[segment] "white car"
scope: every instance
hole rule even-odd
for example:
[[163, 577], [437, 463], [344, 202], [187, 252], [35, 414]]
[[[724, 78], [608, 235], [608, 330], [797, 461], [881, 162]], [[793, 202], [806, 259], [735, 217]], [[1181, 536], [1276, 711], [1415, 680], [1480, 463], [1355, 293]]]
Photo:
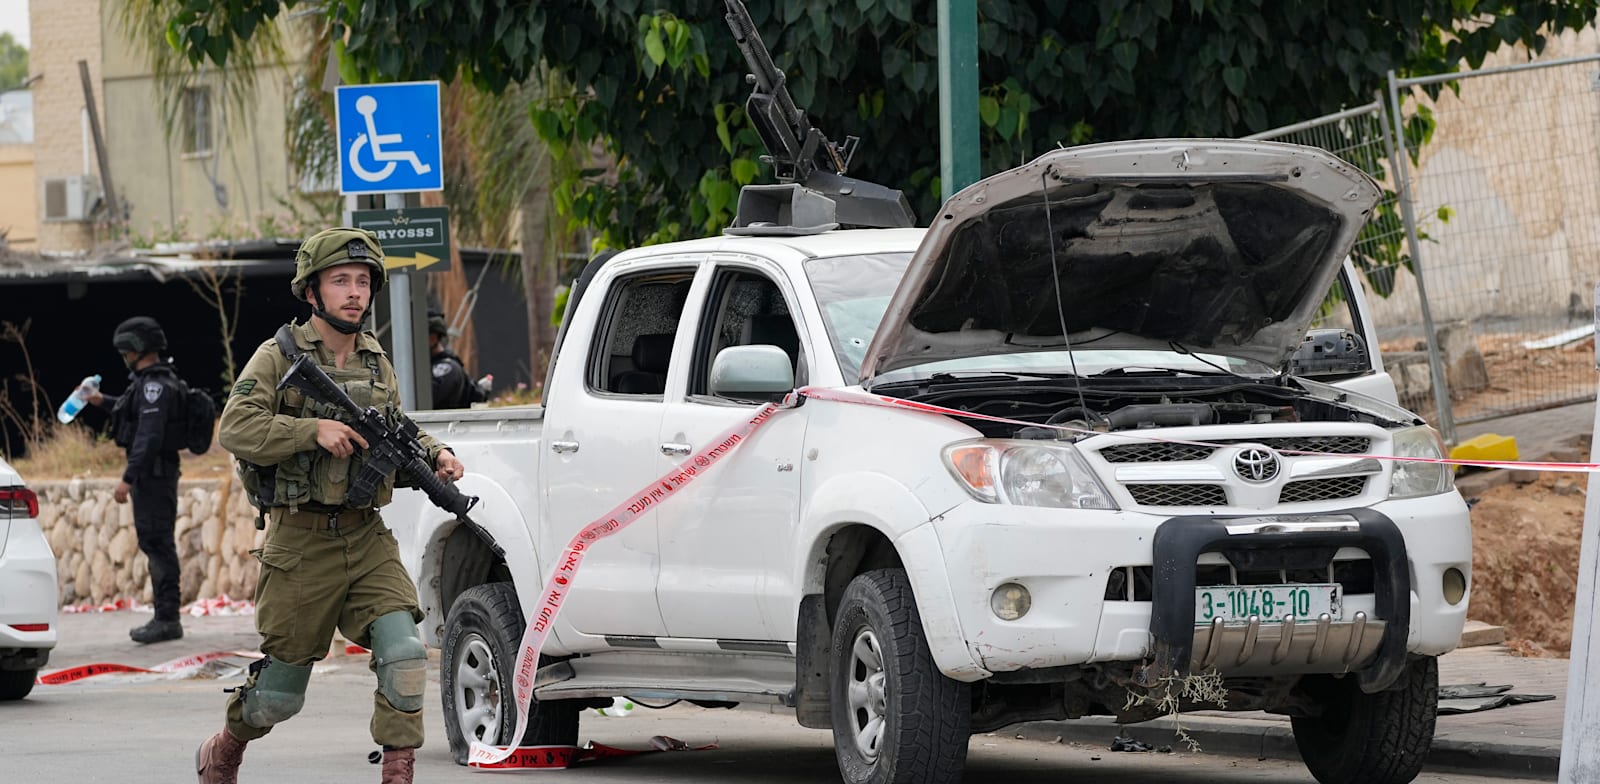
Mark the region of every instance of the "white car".
[[57, 640], [57, 578], [55, 557], [38, 522], [39, 504], [36, 493], [25, 486], [20, 475], [4, 460], [0, 460], [0, 701], [20, 700], [30, 693]]

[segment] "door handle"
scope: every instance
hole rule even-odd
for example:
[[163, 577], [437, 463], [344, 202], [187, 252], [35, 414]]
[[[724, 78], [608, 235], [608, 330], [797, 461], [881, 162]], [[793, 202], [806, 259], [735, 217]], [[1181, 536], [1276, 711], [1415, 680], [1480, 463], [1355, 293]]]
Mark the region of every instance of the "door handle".
[[579, 452], [579, 442], [575, 441], [555, 440], [551, 442], [551, 447], [554, 452], [561, 454], [567, 454]]
[[659, 446], [662, 454], [670, 456], [685, 456], [689, 455], [692, 449], [691, 445], [679, 443], [664, 443]]

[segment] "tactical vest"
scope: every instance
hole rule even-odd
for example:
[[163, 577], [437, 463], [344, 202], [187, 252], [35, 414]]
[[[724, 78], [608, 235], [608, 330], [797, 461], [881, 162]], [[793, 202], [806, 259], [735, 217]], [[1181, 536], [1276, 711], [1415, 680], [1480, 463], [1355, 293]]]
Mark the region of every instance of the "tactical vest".
[[[366, 459], [366, 451], [359, 449], [350, 458], [338, 458], [319, 446], [299, 453], [273, 466], [259, 466], [239, 459], [238, 466], [241, 482], [252, 501], [263, 514], [269, 507], [288, 507], [292, 512], [308, 504], [318, 509], [342, 509], [350, 481], [357, 475]], [[380, 354], [369, 352], [359, 354], [364, 366], [341, 368], [317, 363], [361, 408], [376, 407], [388, 417], [394, 417], [400, 411], [399, 391], [384, 383]], [[298, 418], [350, 420], [344, 411], [321, 403], [290, 387], [278, 394], [276, 413]], [[287, 325], [277, 335], [278, 348], [290, 362], [301, 353]], [[380, 487], [373, 500], [373, 507], [385, 506], [392, 498], [393, 478]]]

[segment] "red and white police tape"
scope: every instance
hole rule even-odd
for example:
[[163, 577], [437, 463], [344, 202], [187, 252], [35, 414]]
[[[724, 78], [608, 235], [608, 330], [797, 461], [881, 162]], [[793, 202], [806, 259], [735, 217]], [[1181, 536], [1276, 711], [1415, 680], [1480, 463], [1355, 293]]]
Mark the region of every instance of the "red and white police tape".
[[[199, 599], [180, 609], [180, 613], [193, 617], [214, 616], [253, 615], [255, 610], [254, 603], [249, 600], [235, 600], [223, 594], [209, 599]], [[63, 606], [60, 611], [64, 614], [76, 614], [130, 610], [148, 612], [153, 610], [152, 605], [146, 604], [124, 597], [96, 605], [88, 603]]]
[[166, 674], [175, 677], [184, 677], [215, 660], [232, 657], [259, 658], [259, 654], [246, 651], [216, 651], [179, 658], [147, 668], [113, 663], [96, 663], [74, 666], [42, 675], [36, 681], [42, 685], [60, 685], [99, 675], [114, 673], [145, 673]]
[[[514, 669], [515, 699], [518, 719], [512, 738], [522, 738], [526, 730], [532, 697], [532, 683], [539, 655], [554, 621], [575, 582], [584, 555], [595, 542], [619, 532], [648, 507], [666, 501], [727, 456], [778, 411], [796, 406], [800, 397], [851, 404], [857, 404], [1093, 435], [1098, 432], [1005, 418], [845, 389], [806, 387], [789, 396], [782, 404], [765, 404], [753, 416], [715, 437], [709, 446], [688, 457], [682, 463], [599, 518], [583, 527], [569, 542], [553, 573], [542, 589], [537, 607], [530, 612]], [[583, 750], [573, 746], [498, 747], [474, 741], [469, 752], [468, 766], [481, 769], [560, 768], [582, 759]], [[1600, 463], [1484, 461], [1360, 454], [1342, 455], [1315, 453], [1322, 457], [1356, 457], [1403, 462], [1418, 462], [1477, 467], [1567, 472], [1591, 472], [1600, 470]], [[1120, 436], [1159, 442], [1214, 446], [1231, 446], [1204, 442], [1167, 439], [1129, 432]], [[1283, 449], [1284, 454], [1310, 454]]]
[[[570, 541], [541, 592], [538, 604], [531, 612], [521, 641], [513, 678], [518, 720], [512, 738], [522, 738], [527, 728], [533, 681], [540, 651], [575, 579], [585, 554], [594, 543], [624, 529], [644, 510], [669, 498], [728, 455], [781, 408], [793, 405], [797, 398], [791, 395], [784, 403], [763, 405], [754, 415], [712, 439], [709, 446], [690, 456], [679, 465], [580, 530]], [[521, 765], [511, 760], [519, 752], [516, 746], [498, 747], [474, 741], [469, 752], [468, 765], [477, 768], [552, 767], [545, 765]]]

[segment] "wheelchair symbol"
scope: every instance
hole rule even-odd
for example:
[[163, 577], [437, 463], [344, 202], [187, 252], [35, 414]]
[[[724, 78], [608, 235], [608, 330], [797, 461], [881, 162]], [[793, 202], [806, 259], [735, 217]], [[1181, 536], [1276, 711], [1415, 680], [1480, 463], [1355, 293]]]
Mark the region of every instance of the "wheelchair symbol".
[[[375, 183], [387, 179], [393, 172], [399, 162], [407, 162], [418, 176], [430, 172], [432, 167], [420, 161], [416, 153], [410, 150], [383, 150], [384, 145], [396, 145], [402, 142], [402, 134], [377, 134], [373, 115], [377, 109], [377, 101], [373, 96], [365, 95], [357, 99], [355, 107], [357, 112], [363, 115], [367, 131], [356, 138], [350, 149], [349, 163], [355, 175], [365, 181]], [[384, 164], [375, 171], [364, 168], [360, 160], [360, 151], [370, 143], [372, 160]]]

